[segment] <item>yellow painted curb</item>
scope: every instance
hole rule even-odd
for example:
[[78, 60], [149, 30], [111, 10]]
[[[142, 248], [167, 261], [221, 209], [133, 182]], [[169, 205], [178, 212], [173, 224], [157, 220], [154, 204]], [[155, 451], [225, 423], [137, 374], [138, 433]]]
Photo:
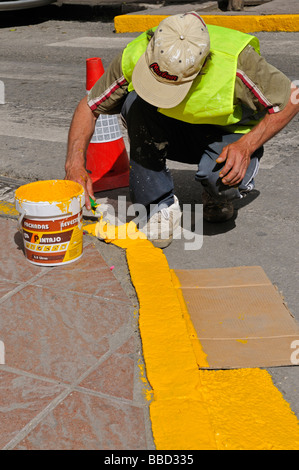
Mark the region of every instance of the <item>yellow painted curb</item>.
[[[268, 31], [266, 32], [275, 31], [295, 32], [299, 31], [299, 14], [293, 15], [284, 14], [286, 15], [261, 15], [263, 16], [253, 15], [202, 15], [202, 17], [207, 24], [222, 26], [248, 33], [251, 32]], [[169, 15], [121, 15], [114, 18], [115, 31], [118, 33], [135, 32], [142, 32], [155, 26], [156, 26]]]
[[[125, 249], [132, 282], [136, 290], [139, 301], [139, 325], [146, 368], [146, 375], [153, 391], [149, 408], [156, 450], [299, 450], [299, 422], [290, 407], [273, 383], [270, 375], [267, 371], [259, 369], [247, 369], [218, 371], [198, 369], [198, 361], [205, 366], [207, 359], [198, 341], [196, 348], [192, 339], [193, 331], [182, 299], [178, 297], [178, 279], [170, 269], [163, 251], [155, 247], [148, 240], [139, 238], [134, 230], [130, 232], [135, 238], [125, 237], [125, 230], [107, 230], [107, 223], [100, 223], [84, 227], [88, 232]], [[122, 235], [120, 240], [109, 239], [107, 235], [114, 233]], [[124, 228], [130, 230], [129, 223]]]

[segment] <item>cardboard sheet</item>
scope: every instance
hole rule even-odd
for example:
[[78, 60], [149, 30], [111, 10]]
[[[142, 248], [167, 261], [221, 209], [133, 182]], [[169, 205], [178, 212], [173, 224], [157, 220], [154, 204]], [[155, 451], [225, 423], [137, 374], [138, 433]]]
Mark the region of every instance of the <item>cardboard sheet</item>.
[[[299, 327], [287, 308], [280, 294], [268, 278], [260, 266], [248, 267], [226, 268], [202, 270], [173, 270], [180, 283], [176, 287], [182, 290], [183, 297], [198, 339], [207, 358], [210, 369], [218, 369], [266, 367], [294, 365], [294, 355], [297, 349], [299, 359]], [[298, 341], [297, 347], [294, 341]]]

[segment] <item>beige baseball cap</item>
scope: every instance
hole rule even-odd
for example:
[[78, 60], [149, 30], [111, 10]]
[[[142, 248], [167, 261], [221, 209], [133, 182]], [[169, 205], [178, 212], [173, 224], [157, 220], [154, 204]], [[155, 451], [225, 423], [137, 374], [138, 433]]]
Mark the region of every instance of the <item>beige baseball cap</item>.
[[145, 52], [138, 61], [134, 69], [132, 77], [133, 86], [137, 94], [143, 99], [154, 106], [162, 108], [172, 108], [179, 104], [186, 96], [194, 80], [200, 71], [210, 51], [210, 39], [208, 30], [202, 18], [195, 12], [189, 12], [184, 14], [174, 15], [166, 18], [158, 26]]

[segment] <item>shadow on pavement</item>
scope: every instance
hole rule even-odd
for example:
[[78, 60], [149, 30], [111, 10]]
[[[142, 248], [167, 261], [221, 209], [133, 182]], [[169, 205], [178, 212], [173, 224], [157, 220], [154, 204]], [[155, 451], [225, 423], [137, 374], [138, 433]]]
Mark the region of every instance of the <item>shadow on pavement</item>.
[[[195, 204], [202, 204], [202, 186], [194, 179], [195, 171], [193, 170], [170, 170], [174, 181], [175, 193], [179, 200], [182, 210], [184, 205], [191, 205], [191, 231], [194, 231], [195, 227], [194, 223], [195, 217]], [[238, 216], [238, 211], [250, 204], [259, 196], [260, 192], [255, 189], [244, 198], [236, 201], [234, 201], [235, 213], [233, 218], [227, 222], [223, 223], [215, 223], [203, 222], [203, 235], [212, 236], [231, 231], [237, 226], [235, 222]], [[122, 209], [122, 215], [119, 214], [118, 198], [120, 197], [124, 198], [127, 210], [131, 204], [129, 192], [129, 188], [120, 188], [95, 194], [97, 199], [102, 199], [104, 203], [112, 206], [117, 217], [119, 217], [121, 222], [124, 223], [134, 219], [134, 216], [125, 215]], [[94, 220], [90, 216], [85, 218], [87, 219]]]
[[22, 26], [38, 24], [51, 20], [62, 21], [91, 21], [112, 22], [114, 17], [123, 13], [123, 9], [121, 5], [100, 6], [100, 5], [93, 6], [85, 5], [74, 5], [70, 4], [61, 6], [54, 4], [42, 7], [21, 10], [9, 11], [0, 11], [0, 28]]

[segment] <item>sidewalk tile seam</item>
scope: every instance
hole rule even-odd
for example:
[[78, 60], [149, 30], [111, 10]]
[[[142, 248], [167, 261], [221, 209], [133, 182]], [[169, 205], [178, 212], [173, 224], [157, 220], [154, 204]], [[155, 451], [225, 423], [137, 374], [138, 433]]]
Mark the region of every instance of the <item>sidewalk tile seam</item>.
[[[1, 339], [5, 344], [7, 339], [7, 347], [6, 356], [14, 359], [17, 368], [34, 371], [38, 375], [49, 375], [46, 368], [49, 367], [51, 372], [50, 377], [54, 378], [59, 381], [63, 380], [63, 371], [61, 368], [66, 361], [70, 361], [73, 368], [68, 382], [71, 383], [89, 366], [97, 367], [102, 361], [125, 343], [133, 335], [132, 328], [133, 314], [131, 309], [125, 305], [125, 311], [120, 320], [115, 319], [116, 322], [113, 329], [109, 329], [109, 312], [112, 304], [115, 312], [119, 309], [119, 304], [105, 302], [104, 309], [105, 315], [105, 332], [101, 327], [101, 317], [97, 313], [99, 304], [96, 300], [93, 303], [93, 319], [99, 332], [103, 332], [99, 336], [93, 333], [91, 337], [85, 335], [85, 331], [82, 324], [77, 322], [76, 333], [76, 338], [82, 338], [83, 343], [89, 341], [88, 351], [85, 353], [82, 347], [77, 350], [76, 345], [69, 342], [66, 350], [67, 356], [64, 356], [65, 351], [61, 340], [65, 336], [61, 335], [56, 340], [52, 333], [47, 339], [47, 343], [53, 348], [53, 341], [58, 341], [59, 349], [54, 348], [54, 353], [50, 355], [48, 363], [43, 364], [43, 359], [34, 358], [30, 350], [25, 358], [21, 356], [20, 345], [14, 351], [14, 343], [9, 339], [11, 324], [10, 318], [5, 322], [6, 328], [6, 337], [2, 335]], [[15, 341], [19, 340], [26, 346], [31, 339], [31, 335], [39, 339], [37, 347], [33, 349], [39, 353], [42, 342], [41, 330], [34, 335], [34, 325], [29, 323], [23, 333], [20, 331], [15, 334]], [[24, 289], [17, 294], [23, 293], [22, 298], [17, 299], [19, 304], [30, 294], [32, 299], [39, 290], [38, 289], [27, 294]], [[45, 322], [42, 318], [43, 312], [39, 307], [37, 314], [42, 321], [41, 328], [46, 328]], [[68, 340], [72, 340], [73, 335], [72, 332], [68, 333], [69, 329], [68, 323], [65, 323], [65, 329]], [[10, 309], [14, 299], [13, 297], [7, 301], [9, 304], [2, 303], [3, 307]], [[58, 309], [58, 318], [60, 323], [64, 326], [65, 319], [59, 315]], [[67, 319], [71, 320], [71, 312], [68, 308]], [[76, 350], [76, 361], [70, 354]], [[52, 312], [50, 303], [47, 310], [49, 315]], [[51, 316], [54, 326], [56, 314]], [[46, 298], [42, 297], [47, 301], [51, 295], [51, 290]], [[14, 315], [20, 322], [22, 317]], [[26, 317], [30, 320], [30, 311]], [[30, 285], [25, 289], [30, 289]], [[81, 301], [81, 306], [85, 303]], [[29, 369], [34, 365], [34, 369]], [[83, 355], [81, 360], [81, 351]], [[32, 289], [36, 289], [34, 285]], [[103, 307], [104, 302], [101, 303]]]
[[[67, 396], [54, 406], [45, 416], [39, 423], [34, 423], [34, 428], [27, 433], [28, 429], [23, 430], [25, 435], [22, 441], [16, 439], [10, 443], [11, 448], [15, 448], [20, 444], [19, 449], [28, 450], [48, 450], [52, 449], [71, 450], [125, 450], [129, 448], [138, 450], [145, 449], [146, 444], [145, 435], [145, 426], [144, 409], [127, 404], [119, 404], [103, 398], [85, 394], [74, 391]], [[128, 442], [134, 442], [133, 447], [128, 446]], [[75, 414], [75, 421], [68, 419]], [[66, 435], [65, 429], [69, 430]]]
[[[34, 380], [43, 382], [59, 386], [63, 388], [71, 391], [76, 390], [80, 392], [90, 394], [104, 398], [108, 398], [128, 404], [143, 408], [144, 406], [148, 406], [148, 404], [145, 400], [143, 404], [138, 403], [138, 399], [134, 398], [132, 400], [123, 398], [108, 394], [85, 387], [80, 384], [76, 385], [61, 381], [53, 379], [49, 377], [36, 374], [20, 369], [13, 367], [5, 365], [0, 365], [0, 372], [9, 373], [18, 376], [26, 377]], [[96, 370], [92, 371], [89, 371], [88, 375], [82, 380], [85, 380], [91, 373], [96, 372], [99, 367], [103, 364], [125, 344], [127, 340], [125, 339], [123, 344], [114, 350], [112, 349], [108, 351], [106, 355], [101, 358], [93, 368]], [[132, 359], [136, 365], [139, 362], [138, 353], [135, 353], [133, 359]], [[135, 338], [134, 333], [127, 339]], [[137, 377], [137, 381], [140, 382], [141, 386], [143, 387], [139, 377]], [[83, 382], [78, 379], [75, 383], [80, 382]], [[133, 381], [135, 383], [135, 375]]]
[[17, 376], [27, 377], [35, 380], [51, 384], [58, 385], [64, 388], [70, 388], [71, 386], [70, 384], [54, 379], [50, 377], [40, 375], [29, 372], [25, 370], [21, 369], [11, 366], [9, 366], [5, 364], [6, 365], [0, 365], [0, 372], [3, 372], [13, 374]]
[[[16, 283], [20, 284], [19, 285], [6, 294], [0, 298], [0, 304], [2, 304], [28, 286], [33, 285], [34, 285], [35, 280], [38, 279], [48, 273], [44, 272], [46, 271], [42, 271], [28, 280], [28, 281], [23, 282], [17, 281]], [[9, 282], [16, 282], [11, 280], [0, 278], [2, 279]]]
[[20, 430], [13, 439], [10, 440], [1, 450], [11, 450], [17, 445], [32, 431], [35, 429], [38, 424], [68, 396], [71, 392], [71, 390], [64, 390], [41, 411]]
[[148, 405], [146, 402], [142, 405], [134, 401], [123, 399], [91, 390], [83, 388], [79, 386], [69, 386], [64, 390], [44, 408], [18, 432], [16, 434], [1, 450], [11, 450], [14, 448], [25, 438], [39, 425], [47, 418], [49, 414], [53, 411], [75, 392], [81, 395], [92, 396], [115, 404], [128, 406], [136, 409], [143, 410], [144, 418], [144, 426], [146, 430], [147, 419], [149, 414], [148, 409]]
[[[17, 376], [21, 376], [30, 378], [39, 381], [51, 384], [57, 385], [69, 390], [74, 390], [77, 388], [85, 391], [86, 392], [90, 391], [93, 394], [98, 393], [105, 398], [109, 397], [117, 399], [119, 398], [102, 392], [98, 392], [93, 390], [86, 387], [80, 386], [80, 383], [84, 381], [88, 376], [94, 372], [112, 356], [130, 339], [135, 337], [134, 333], [131, 333], [115, 346], [110, 348], [99, 360], [79, 376], [76, 380], [71, 383], [64, 382], [44, 375], [35, 374], [22, 369], [21, 369], [6, 365], [0, 365], [0, 372], [3, 372], [13, 374]], [[137, 363], [139, 359], [137, 357], [138, 353], [135, 353], [133, 361]], [[124, 400], [136, 403], [136, 400]]]
[[93, 372], [103, 363], [120, 347], [129, 339], [133, 336], [132, 332], [128, 337], [123, 339], [123, 343], [118, 345], [118, 346], [115, 350], [111, 348], [99, 360], [72, 383], [68, 385], [52, 379], [48, 380], [42, 376], [38, 376], [28, 373], [22, 374], [20, 369], [16, 375], [21, 375], [38, 380], [48, 382], [61, 387], [65, 389], [40, 412], [19, 431], [13, 439], [6, 444], [2, 450], [10, 450], [17, 446], [20, 442], [42, 422], [45, 417], [50, 413], [71, 394], [76, 391], [76, 392], [97, 397], [103, 399], [140, 409], [146, 407], [147, 403], [142, 406], [132, 401], [123, 399], [84, 388], [79, 385], [81, 382]]
[[[114, 333], [113, 338], [104, 336], [101, 340], [106, 339], [110, 348], [91, 365], [83, 372], [72, 381], [68, 382], [63, 381], [57, 377], [56, 379], [46, 375], [39, 374], [33, 373], [17, 367], [12, 366], [0, 365], [0, 370], [9, 372], [9, 370], [4, 368], [8, 367], [13, 373], [18, 375], [22, 375], [60, 385], [64, 387], [74, 387], [78, 385], [85, 380], [88, 376], [94, 372], [122, 346], [134, 335], [132, 331], [126, 335], [127, 334], [123, 334], [123, 330], [129, 330], [127, 323], [124, 327], [121, 327]], [[115, 341], [115, 337], [117, 338]], [[4, 340], [5, 343], [5, 337]]]
[[122, 404], [129, 405], [138, 408], [143, 409], [144, 407], [148, 407], [148, 405], [145, 401], [143, 405], [139, 403], [135, 400], [131, 400], [119, 397], [90, 389], [80, 386], [75, 386], [72, 390], [72, 391], [76, 391], [83, 394], [90, 395], [100, 398], [106, 399], [117, 402], [117, 403]]
[[47, 286], [36, 283], [35, 279], [48, 274], [46, 273], [40, 273], [39, 275], [35, 276], [30, 280], [23, 283], [21, 282], [17, 282], [6, 279], [0, 279], [1, 280], [17, 284], [18, 285], [0, 298], [0, 305], [4, 303], [25, 288], [30, 286], [43, 289], [54, 292], [61, 293], [65, 295], [69, 295], [68, 294], [82, 297], [86, 297], [86, 300], [90, 299], [101, 300], [107, 303], [119, 304], [121, 306], [126, 306], [131, 309], [136, 309], [136, 307], [129, 298], [127, 300], [115, 299], [111, 297], [105, 297], [94, 294], [90, 294], [66, 289]]
[[0, 302], [3, 297], [19, 287], [23, 284], [22, 282], [14, 281], [3, 278], [0, 278], [0, 284], [1, 290], [3, 293], [0, 294]]
[[[106, 342], [107, 346], [104, 349], [99, 357], [94, 356], [91, 367], [97, 367], [108, 357], [116, 351], [127, 341], [133, 336], [133, 332], [132, 325], [133, 314], [127, 317], [129, 318], [124, 319], [124, 323], [119, 324], [116, 330], [110, 333], [109, 331], [100, 338], [101, 342]], [[62, 377], [57, 377], [56, 380], [60, 382]], [[5, 338], [1, 337], [1, 338], [5, 343]], [[93, 350], [91, 345], [91, 355]], [[46, 374], [36, 374], [43, 376]], [[128, 314], [130, 310], [129, 308]], [[100, 323], [100, 316], [99, 321]]]
[[[34, 282], [27, 284], [30, 285], [44, 289], [48, 289], [52, 291], [59, 292], [66, 294], [78, 295], [78, 296], [82, 297], [86, 297], [87, 301], [90, 298], [102, 300], [109, 303], [112, 302], [116, 304], [125, 305], [134, 308], [134, 306], [130, 300], [131, 299], [125, 300], [115, 299], [112, 297], [104, 297], [99, 295], [86, 293], [84, 292], [80, 292], [73, 290], [68, 290], [68, 289], [52, 287], [39, 284], [38, 284]], [[0, 300], [1, 302], [1, 297]]]
[[7, 282], [13, 284], [19, 285], [24, 284], [24, 282], [16, 280], [13, 280], [3, 277], [0, 276], [0, 282]]

